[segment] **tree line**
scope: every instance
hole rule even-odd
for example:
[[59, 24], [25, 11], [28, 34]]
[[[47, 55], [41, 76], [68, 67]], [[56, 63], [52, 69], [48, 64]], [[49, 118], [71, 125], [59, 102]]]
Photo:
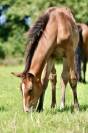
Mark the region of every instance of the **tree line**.
[[[26, 33], [30, 27], [30, 22], [32, 19], [32, 23], [34, 22], [39, 15], [40, 14], [49, 7], [54, 6], [65, 6], [69, 7], [72, 11], [74, 15], [77, 22], [81, 22], [86, 23], [88, 22], [88, 1], [86, 0], [47, 0], [23, 0], [25, 1], [19, 0], [4, 0], [0, 2], [0, 10], [2, 9], [1, 7], [4, 7], [5, 10], [5, 6], [6, 4], [8, 8], [9, 9], [5, 11], [4, 14], [6, 17], [6, 22], [4, 25], [0, 25], [0, 58], [5, 59], [5, 58], [14, 57], [12, 58], [20, 56], [21, 58], [23, 55], [25, 50], [27, 39], [27, 37], [25, 37]], [[31, 20], [27, 21], [27, 20], [31, 18]], [[26, 24], [29, 23], [29, 25]]]

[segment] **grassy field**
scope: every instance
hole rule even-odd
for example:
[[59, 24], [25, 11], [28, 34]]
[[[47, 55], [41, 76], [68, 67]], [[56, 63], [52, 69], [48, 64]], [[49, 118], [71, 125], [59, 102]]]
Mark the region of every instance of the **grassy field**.
[[[60, 100], [60, 77], [60, 73], [62, 68], [61, 65], [57, 66], [58, 77], [57, 90], [57, 106], [55, 109], [51, 109], [50, 107], [51, 101], [51, 92], [50, 83], [46, 92], [46, 93], [44, 105], [44, 111], [40, 113], [35, 112], [31, 113], [24, 113], [22, 107], [22, 99], [19, 87], [20, 80], [17, 78], [14, 77], [9, 73], [13, 71], [18, 72], [22, 70], [23, 69], [22, 66], [13, 66], [15, 67], [9, 66], [5, 67], [1, 66], [0, 69], [0, 133], [88, 133], [88, 84], [84, 85], [79, 83], [78, 86], [78, 97], [80, 105], [80, 111], [78, 112], [71, 112], [71, 104], [73, 99], [71, 90], [69, 85], [68, 85], [66, 93], [66, 106], [65, 110], [61, 111], [59, 110]], [[88, 70], [86, 76], [87, 82], [88, 80]]]

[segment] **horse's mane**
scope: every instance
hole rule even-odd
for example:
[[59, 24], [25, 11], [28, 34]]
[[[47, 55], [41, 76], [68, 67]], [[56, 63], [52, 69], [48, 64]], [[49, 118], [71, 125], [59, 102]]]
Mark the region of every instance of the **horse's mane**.
[[27, 45], [26, 54], [26, 61], [25, 64], [26, 62], [25, 68], [23, 73], [26, 74], [28, 71], [30, 67], [33, 55], [36, 48], [38, 44], [39, 40], [41, 37], [45, 28], [47, 23], [49, 19], [49, 14], [47, 13], [42, 16], [40, 16], [33, 26], [30, 28], [29, 33], [29, 39], [28, 43], [30, 44]]

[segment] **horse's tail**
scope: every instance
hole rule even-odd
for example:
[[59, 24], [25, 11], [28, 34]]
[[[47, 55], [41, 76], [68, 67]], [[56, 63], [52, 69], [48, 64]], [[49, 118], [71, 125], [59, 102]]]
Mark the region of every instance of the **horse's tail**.
[[82, 29], [80, 25], [78, 25], [79, 36], [79, 40], [78, 45], [75, 52], [75, 58], [76, 68], [78, 80], [82, 79], [81, 78], [81, 67], [82, 53], [83, 51], [82, 50], [83, 38], [82, 33]]
[[29, 45], [27, 46], [26, 57], [26, 62], [25, 69], [23, 73], [27, 73], [30, 67], [31, 61], [35, 50], [38, 44], [39, 40], [41, 37], [48, 22], [49, 18], [49, 14], [47, 13], [42, 16], [40, 17], [39, 18], [34, 25], [30, 28], [29, 33]]
[[78, 25], [79, 37], [79, 41], [78, 45], [81, 46], [82, 46], [83, 41], [82, 30], [81, 26], [79, 25]]

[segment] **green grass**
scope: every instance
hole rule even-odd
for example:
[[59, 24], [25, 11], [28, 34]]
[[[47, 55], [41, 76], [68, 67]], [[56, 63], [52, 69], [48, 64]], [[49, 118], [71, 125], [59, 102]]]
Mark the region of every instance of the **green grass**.
[[[51, 93], [50, 82], [48, 88], [48, 90], [47, 88], [44, 104], [44, 111], [40, 113], [35, 112], [31, 113], [24, 113], [22, 107], [22, 99], [19, 87], [20, 80], [17, 78], [11, 75], [10, 72], [14, 71], [17, 72], [22, 71], [22, 66], [13, 66], [15, 67], [9, 66], [5, 67], [1, 66], [0, 69], [0, 133], [88, 133], [88, 84], [84, 85], [79, 83], [78, 86], [78, 97], [80, 105], [80, 111], [78, 112], [71, 112], [71, 106], [73, 99], [71, 90], [69, 85], [67, 86], [66, 97], [66, 106], [65, 110], [61, 111], [59, 110], [60, 100], [60, 92], [61, 94], [60, 85], [60, 75], [62, 67], [61, 65], [55, 67], [57, 67], [58, 78], [57, 89], [57, 106], [55, 109], [51, 109], [50, 107], [51, 101]], [[88, 76], [86, 76], [87, 82], [88, 80]], [[87, 73], [86, 75], [88, 75], [88, 70]]]

